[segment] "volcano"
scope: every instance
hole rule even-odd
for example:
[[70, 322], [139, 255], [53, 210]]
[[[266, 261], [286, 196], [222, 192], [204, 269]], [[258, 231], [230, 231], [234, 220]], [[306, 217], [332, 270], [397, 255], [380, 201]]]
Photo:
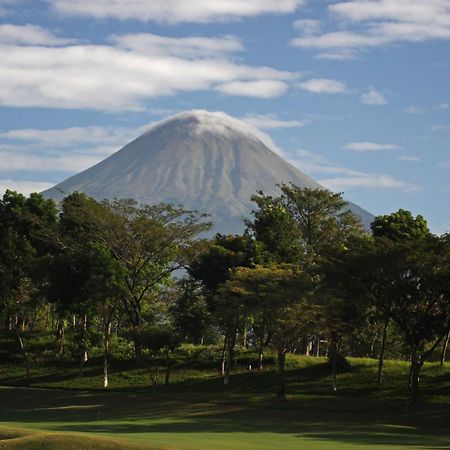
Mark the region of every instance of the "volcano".
[[[254, 205], [249, 198], [260, 190], [269, 195], [280, 195], [280, 190], [275, 186], [280, 183], [293, 183], [299, 187], [326, 189], [282, 158], [257, 130], [243, 122], [220, 112], [190, 111], [173, 116], [153, 126], [145, 133], [103, 161], [44, 192], [44, 196], [58, 201], [74, 191], [83, 192], [97, 200], [119, 198], [136, 200], [139, 204], [156, 204], [161, 202], [181, 205], [187, 209], [210, 213], [214, 226], [213, 231], [230, 234], [240, 233], [244, 230], [243, 218], [248, 217]], [[360, 218], [365, 227], [369, 228], [373, 216], [357, 205], [349, 203], [349, 209]]]

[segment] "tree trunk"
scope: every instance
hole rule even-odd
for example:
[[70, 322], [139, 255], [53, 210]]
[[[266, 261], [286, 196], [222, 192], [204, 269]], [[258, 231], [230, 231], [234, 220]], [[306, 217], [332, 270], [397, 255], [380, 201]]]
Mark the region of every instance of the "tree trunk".
[[109, 344], [111, 328], [111, 324], [108, 320], [104, 326], [104, 356], [103, 375], [104, 373], [103, 382], [103, 386], [106, 390], [109, 384], [108, 375], [108, 362], [109, 348]]
[[242, 346], [244, 349], [248, 348], [247, 335], [247, 317], [245, 314], [243, 319], [242, 326]]
[[390, 319], [388, 315], [385, 319], [385, 321], [383, 331], [381, 347], [379, 358], [378, 370], [377, 377], [377, 382], [380, 386], [381, 385], [383, 381], [383, 374], [384, 364], [385, 354], [387, 335], [387, 331]]
[[226, 353], [225, 363], [224, 372], [224, 384], [225, 386], [229, 384], [230, 378], [231, 359], [231, 355], [230, 350], [229, 348]]
[[440, 361], [441, 366], [443, 366], [446, 361], [446, 355], [448, 350], [450, 339], [450, 331], [449, 329], [445, 338], [443, 345]]
[[374, 358], [375, 346], [376, 341], [379, 333], [375, 332], [371, 341], [369, 353], [369, 358]]
[[315, 345], [313, 351], [313, 353], [315, 357], [319, 357], [320, 355], [320, 341], [321, 343], [320, 335], [316, 336], [315, 335], [314, 342], [315, 340]]
[[142, 362], [143, 351], [143, 347], [142, 338], [140, 333], [140, 329], [142, 324], [140, 319], [137, 319], [133, 324], [133, 336], [134, 346], [135, 358], [137, 362]]
[[419, 384], [420, 380], [419, 377], [423, 364], [422, 360], [416, 356], [414, 356], [411, 362], [410, 375], [410, 379], [409, 383], [411, 394], [411, 398], [410, 403], [408, 409], [413, 408], [417, 405], [420, 400], [420, 389]]
[[156, 363], [156, 366], [152, 381], [152, 384], [153, 386], [157, 385], [159, 377], [159, 358]]
[[262, 326], [261, 329], [262, 330], [261, 332], [259, 345], [258, 366], [258, 371], [262, 371], [263, 369], [263, 359], [264, 339], [264, 326]]
[[83, 315], [82, 320], [82, 341], [81, 345], [80, 366], [80, 377], [84, 377], [84, 364], [87, 362], [88, 358], [88, 354], [86, 346], [87, 323], [87, 315]]
[[277, 401], [286, 401], [286, 385], [285, 368], [285, 364], [286, 352], [283, 348], [278, 348], [277, 351], [278, 378]]
[[59, 321], [57, 327], [57, 331], [56, 331], [58, 342], [58, 356], [61, 357], [63, 353], [64, 333], [64, 323], [63, 321]]
[[329, 355], [328, 355], [330, 363], [331, 368], [331, 372], [332, 386], [333, 391], [337, 391], [337, 378], [336, 380], [337, 374], [337, 337], [334, 335], [332, 335], [330, 344], [329, 349]]
[[222, 350], [221, 361], [220, 372], [221, 376], [224, 376], [225, 374], [226, 357], [227, 343], [228, 337], [228, 333], [226, 333], [224, 337], [224, 342]]
[[30, 363], [28, 355], [25, 349], [25, 348], [22, 337], [20, 333], [20, 329], [18, 327], [16, 330], [16, 336], [18, 345], [26, 367], [26, 375], [29, 380], [31, 374]]
[[170, 362], [168, 360], [167, 364], [165, 376], [165, 385], [168, 386], [170, 382], [170, 378], [171, 368]]
[[143, 354], [143, 347], [141, 335], [140, 333], [143, 322], [141, 313], [139, 305], [138, 305], [133, 308], [133, 314], [130, 314], [130, 319], [132, 324], [133, 330], [133, 336], [135, 356], [136, 361], [141, 362]]

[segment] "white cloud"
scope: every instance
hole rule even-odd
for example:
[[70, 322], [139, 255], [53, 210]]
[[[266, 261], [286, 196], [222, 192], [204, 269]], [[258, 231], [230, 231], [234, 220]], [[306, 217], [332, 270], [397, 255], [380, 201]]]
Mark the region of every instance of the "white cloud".
[[410, 162], [419, 162], [422, 160], [419, 157], [415, 156], [400, 156], [396, 158], [399, 160]]
[[16, 129], [0, 133], [0, 139], [8, 141], [19, 141], [31, 144], [32, 147], [44, 147], [48, 150], [54, 147], [62, 148], [83, 145], [107, 145], [119, 147], [139, 135], [140, 130], [133, 128], [121, 128], [94, 126], [86, 127], [74, 127], [59, 129]]
[[233, 81], [220, 84], [216, 86], [216, 90], [229, 95], [233, 95], [266, 99], [282, 96], [287, 91], [288, 85], [284, 82], [277, 80], [257, 80], [255, 81]]
[[400, 150], [401, 148], [400, 146], [393, 144], [383, 144], [371, 142], [352, 142], [344, 146], [345, 149], [350, 150], [357, 152], [370, 152], [387, 151]]
[[56, 172], [75, 173], [86, 169], [107, 157], [146, 131], [153, 124], [149, 124], [138, 128], [119, 128], [95, 126], [40, 130], [41, 129], [16, 129], [0, 133], [0, 170], [7, 171], [25, 171], [44, 172], [50, 170]]
[[252, 17], [264, 14], [281, 14], [292, 13], [305, 3], [305, 0], [149, 0], [129, 0], [125, 1], [115, 0], [47, 0], [55, 11], [65, 15], [79, 15], [100, 18], [116, 18], [121, 20], [132, 19], [143, 21], [150, 21], [171, 23], [188, 22], [198, 22], [203, 23], [234, 20], [246, 17]]
[[353, 176], [361, 176], [362, 172], [357, 171], [337, 165], [326, 160], [320, 155], [304, 149], [301, 149], [297, 151], [295, 156], [289, 158], [289, 162], [307, 174], [329, 174]]
[[347, 88], [345, 84], [341, 82], [335, 80], [329, 79], [320, 78], [316, 79], [310, 79], [296, 84], [297, 88], [313, 93], [321, 94], [323, 93], [330, 94], [334, 94], [343, 93], [347, 92]]
[[388, 175], [366, 174], [360, 177], [338, 177], [319, 180], [321, 184], [322, 184], [329, 189], [335, 191], [340, 191], [352, 188], [385, 189], [398, 189], [406, 191], [418, 191], [417, 187], [413, 185], [399, 181]]
[[450, 129], [450, 125], [446, 125], [436, 124], [430, 127], [432, 131], [445, 131]]
[[439, 168], [444, 169], [449, 169], [450, 167], [450, 160], [448, 161], [444, 161], [439, 163], [438, 166]]
[[397, 180], [389, 175], [363, 172], [340, 166], [328, 161], [320, 155], [319, 155], [303, 149], [298, 151], [296, 155], [289, 160], [293, 165], [308, 174], [315, 174], [317, 176], [325, 174], [337, 176], [329, 178], [318, 178], [319, 182], [330, 190], [337, 191], [348, 190], [353, 188], [358, 189], [362, 188], [373, 189], [397, 189], [407, 191], [413, 191], [418, 189], [413, 185]]
[[336, 21], [338, 29], [312, 35], [303, 33], [291, 42], [294, 46], [319, 50], [333, 49], [345, 52], [356, 52], [369, 48], [389, 45], [399, 42], [409, 42], [416, 43], [434, 39], [450, 40], [450, 0], [349, 0], [330, 4], [328, 8], [331, 17]]
[[411, 106], [405, 109], [405, 113], [409, 114], [416, 115], [426, 114], [428, 112], [423, 108], [415, 106]]
[[84, 153], [79, 153], [75, 152], [67, 154], [36, 154], [29, 152], [8, 151], [0, 150], [0, 170], [5, 171], [16, 171], [45, 172], [50, 170], [57, 172], [80, 172], [96, 164], [105, 158], [105, 154], [91, 154], [94, 152]]
[[265, 129], [282, 129], [302, 127], [307, 123], [307, 120], [282, 120], [273, 115], [255, 114], [248, 114], [242, 118], [242, 120], [258, 128]]
[[52, 187], [55, 183], [48, 182], [32, 181], [27, 181], [7, 179], [0, 179], [0, 194], [3, 194], [7, 189], [11, 190], [16, 191], [25, 195], [29, 195], [30, 193], [43, 191]]
[[294, 22], [294, 28], [300, 31], [304, 35], [308, 36], [317, 35], [321, 30], [321, 25], [320, 21], [316, 20], [308, 19], [302, 19]]
[[[287, 81], [294, 78], [296, 74], [267, 67], [255, 67], [232, 61], [229, 52], [242, 50], [239, 41], [233, 37], [210, 38], [167, 38], [140, 34], [134, 41], [132, 36], [113, 37], [114, 45], [78, 45], [63, 47], [0, 45], [2, 60], [0, 67], [0, 105], [19, 107], [43, 107], [102, 110], [107, 111], [142, 110], [144, 101], [154, 98], [184, 92], [215, 89], [231, 95], [251, 96], [258, 98], [268, 98], [280, 96], [288, 89]], [[221, 43], [226, 48], [216, 56], [210, 56]], [[140, 46], [148, 38], [152, 44], [145, 52]], [[184, 48], [186, 55], [182, 55]]]
[[386, 99], [382, 94], [371, 87], [368, 92], [361, 95], [360, 98], [360, 102], [367, 105], [383, 105], [387, 104], [387, 100]]
[[214, 38], [195, 37], [175, 38], [146, 33], [138, 34], [114, 35], [109, 39], [119, 47], [124, 49], [134, 51], [146, 55], [169, 55], [186, 58], [196, 58], [203, 57], [213, 58], [230, 53], [239, 52], [245, 50], [239, 39], [233, 36], [226, 36]]
[[439, 106], [440, 109], [442, 109], [446, 110], [450, 108], [450, 104], [448, 103], [441, 103]]
[[4, 24], [0, 26], [0, 44], [34, 45], [53, 46], [72, 44], [77, 41], [73, 39], [61, 38], [55, 35], [46, 29], [39, 26], [29, 24], [25, 25]]

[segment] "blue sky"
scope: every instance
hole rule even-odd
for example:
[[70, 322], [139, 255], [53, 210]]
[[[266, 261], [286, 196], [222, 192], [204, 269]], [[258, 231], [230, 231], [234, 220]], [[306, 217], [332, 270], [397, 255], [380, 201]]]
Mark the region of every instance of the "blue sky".
[[44, 189], [96, 163], [139, 135], [149, 124], [183, 110], [198, 109], [222, 111], [251, 123], [270, 135], [285, 157], [306, 173], [377, 215], [404, 208], [425, 216], [435, 233], [450, 232], [450, 0], [126, 0], [0, 0], [0, 192], [9, 187], [26, 193]]

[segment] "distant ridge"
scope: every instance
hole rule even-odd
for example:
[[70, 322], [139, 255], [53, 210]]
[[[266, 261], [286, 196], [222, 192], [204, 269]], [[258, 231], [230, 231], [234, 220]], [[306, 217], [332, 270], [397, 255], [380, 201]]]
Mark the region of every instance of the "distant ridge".
[[[209, 213], [215, 225], [214, 232], [229, 233], [240, 233], [244, 228], [242, 218], [248, 217], [253, 207], [250, 197], [260, 190], [269, 195], [278, 195], [280, 191], [275, 184], [291, 182], [301, 187], [326, 189], [293, 166], [274, 151], [256, 129], [239, 120], [220, 112], [196, 110], [175, 115], [161, 122], [114, 154], [92, 167], [43, 192], [44, 196], [58, 201], [70, 193], [78, 191], [98, 199], [131, 198], [142, 204], [170, 203]], [[365, 227], [369, 229], [373, 215], [353, 203], [349, 203], [349, 209], [360, 217]]]

